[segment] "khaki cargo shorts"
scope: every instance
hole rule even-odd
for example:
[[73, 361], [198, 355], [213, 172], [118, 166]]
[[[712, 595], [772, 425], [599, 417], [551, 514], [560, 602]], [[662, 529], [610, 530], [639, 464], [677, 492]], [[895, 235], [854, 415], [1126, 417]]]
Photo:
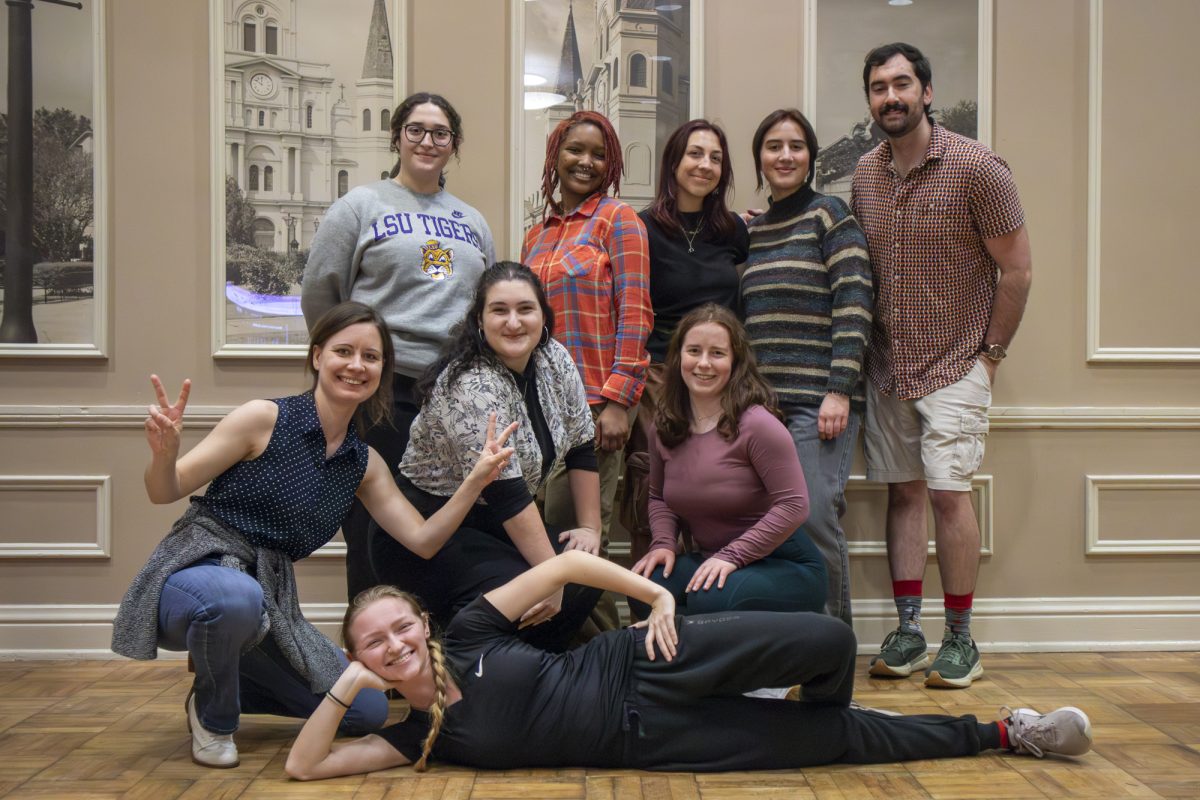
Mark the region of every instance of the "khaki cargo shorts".
[[970, 491], [972, 478], [984, 456], [984, 441], [989, 429], [987, 411], [991, 401], [991, 388], [986, 369], [978, 358], [969, 373], [957, 382], [916, 400], [900, 400], [879, 392], [872, 381], [867, 381], [867, 408], [864, 443], [869, 480], [892, 484], [925, 479], [930, 490]]

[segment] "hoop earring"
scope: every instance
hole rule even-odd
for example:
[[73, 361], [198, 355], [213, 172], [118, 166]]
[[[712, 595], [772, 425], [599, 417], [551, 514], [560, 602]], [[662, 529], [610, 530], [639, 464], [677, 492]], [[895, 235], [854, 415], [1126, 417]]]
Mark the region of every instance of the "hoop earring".
[[550, 339], [550, 334], [546, 325], [544, 325], [542, 335], [539, 341], [539, 346], [543, 347], [547, 345]]
[[487, 344], [481, 327], [477, 327], [477, 338], [482, 349], [487, 349]]

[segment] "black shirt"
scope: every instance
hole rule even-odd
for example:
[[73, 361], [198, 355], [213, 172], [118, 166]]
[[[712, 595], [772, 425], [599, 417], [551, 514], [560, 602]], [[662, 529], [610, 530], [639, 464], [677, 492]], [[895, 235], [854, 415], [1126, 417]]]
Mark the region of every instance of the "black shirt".
[[[734, 236], [724, 240], [714, 240], [712, 231], [701, 229], [690, 242], [695, 252], [689, 253], [689, 241], [683, 235], [665, 232], [646, 210], [639, 214], [647, 230], [650, 261], [650, 293], [654, 316], [654, 326], [646, 345], [653, 363], [664, 363], [671, 335], [684, 315], [704, 303], [713, 302], [736, 312], [739, 283], [737, 267], [747, 259], [749, 248], [749, 237], [745, 223], [734, 214]], [[699, 223], [702, 212], [680, 213], [685, 231], [694, 231]]]
[[[542, 408], [538, 392], [537, 377], [534, 362], [531, 358], [524, 375], [509, 370], [522, 396], [542, 456], [541, 475], [543, 482], [554, 463], [556, 452], [552, 436]], [[518, 514], [534, 500], [523, 476], [494, 481], [482, 490], [481, 495], [498, 521], [505, 522]], [[571, 449], [564, 456], [565, 467], [568, 471], [576, 469], [598, 472], [598, 464], [593, 444], [589, 442]]]
[[[619, 766], [623, 758], [622, 710], [629, 684], [635, 644], [634, 631], [627, 629], [602, 634], [581, 647], [564, 654], [550, 654], [516, 639], [517, 627], [481, 596], [460, 610], [448, 627], [443, 642], [448, 664], [461, 691], [462, 699], [447, 708], [441, 732], [432, 749], [435, 759], [480, 768]], [[429, 726], [429, 713], [414, 709], [406, 719], [377, 733], [412, 762], [418, 761]]]

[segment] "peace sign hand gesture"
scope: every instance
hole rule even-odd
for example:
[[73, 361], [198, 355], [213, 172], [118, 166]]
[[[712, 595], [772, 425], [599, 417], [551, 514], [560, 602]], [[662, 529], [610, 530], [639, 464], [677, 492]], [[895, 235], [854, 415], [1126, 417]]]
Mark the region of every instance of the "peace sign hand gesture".
[[497, 416], [496, 412], [489, 412], [485, 443], [478, 460], [468, 477], [481, 489], [498, 477], [507, 464], [514, 451], [513, 447], [506, 445], [511, 435], [518, 427], [518, 422], [511, 423], [498, 435], [496, 434]]
[[157, 375], [151, 374], [151, 382], [155, 391], [158, 406], [152, 405], [148, 407], [148, 416], [144, 424], [147, 438], [152, 454], [156, 457], [165, 456], [174, 459], [178, 454], [183, 413], [186, 406], [191, 386], [190, 379], [185, 379], [177, 399], [173, 405], [169, 403], [163, 384]]

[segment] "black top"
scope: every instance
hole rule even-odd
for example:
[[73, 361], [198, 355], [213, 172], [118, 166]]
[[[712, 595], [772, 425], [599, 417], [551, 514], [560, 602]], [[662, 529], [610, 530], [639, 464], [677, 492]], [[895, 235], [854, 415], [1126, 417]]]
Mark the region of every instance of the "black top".
[[[714, 241], [712, 231], [701, 229], [690, 242], [694, 252], [689, 253], [689, 242], [686, 236], [665, 232], [647, 211], [639, 213], [647, 231], [650, 261], [650, 293], [654, 316], [654, 327], [645, 344], [653, 363], [664, 362], [670, 338], [682, 317], [694, 308], [711, 301], [737, 312], [739, 280], [737, 267], [746, 260], [749, 249], [749, 237], [746, 226], [740, 217], [732, 215], [736, 231], [730, 239]], [[684, 229], [689, 232], [695, 230], [700, 220], [701, 212], [681, 213]]]
[[[604, 633], [579, 648], [563, 654], [551, 654], [516, 639], [517, 628], [481, 595], [458, 612], [448, 627], [443, 641], [447, 662], [463, 695], [461, 700], [449, 706], [432, 752], [436, 759], [478, 768], [619, 766], [623, 759], [622, 709], [629, 685], [635, 642], [634, 631], [627, 629]], [[413, 709], [406, 719], [377, 733], [412, 762], [418, 761], [429, 724], [429, 713]]]
[[[536, 370], [531, 359], [524, 375], [509, 370], [522, 396], [542, 456], [541, 473], [544, 481], [555, 460], [556, 451], [551, 433], [538, 394]], [[482, 496], [499, 521], [504, 522], [517, 515], [534, 500], [523, 477], [515, 477], [492, 482], [481, 491]], [[593, 444], [589, 442], [570, 449], [564, 456], [565, 468], [569, 470], [577, 469], [598, 472], [598, 464]]]

